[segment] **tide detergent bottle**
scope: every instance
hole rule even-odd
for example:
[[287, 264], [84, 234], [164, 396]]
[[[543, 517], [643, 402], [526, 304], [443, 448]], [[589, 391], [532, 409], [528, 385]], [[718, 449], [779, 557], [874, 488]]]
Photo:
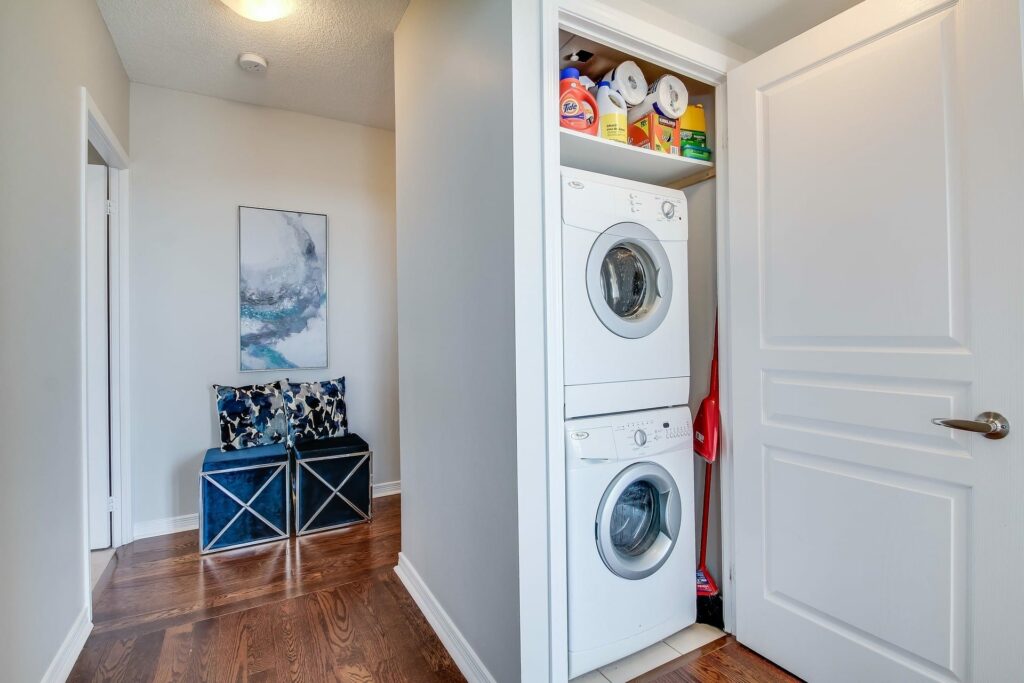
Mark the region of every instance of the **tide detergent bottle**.
[[584, 87], [579, 81], [579, 70], [574, 68], [566, 68], [561, 71], [560, 78], [560, 126], [595, 136], [598, 131], [599, 122], [597, 101]]

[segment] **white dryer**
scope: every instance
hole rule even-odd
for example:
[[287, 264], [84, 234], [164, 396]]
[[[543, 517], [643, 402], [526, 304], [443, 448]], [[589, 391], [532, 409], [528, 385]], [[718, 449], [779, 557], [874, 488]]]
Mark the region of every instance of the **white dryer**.
[[687, 202], [683, 192], [562, 167], [564, 369], [566, 418], [686, 404], [689, 391], [689, 336], [688, 321]]
[[640, 650], [696, 622], [692, 439], [691, 416], [686, 406], [566, 421], [567, 462], [569, 651], [570, 679]]

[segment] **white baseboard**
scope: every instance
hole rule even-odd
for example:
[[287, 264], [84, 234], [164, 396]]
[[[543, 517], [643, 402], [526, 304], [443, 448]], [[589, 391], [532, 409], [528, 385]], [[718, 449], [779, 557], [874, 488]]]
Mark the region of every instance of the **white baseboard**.
[[[175, 517], [166, 518], [134, 523], [133, 538], [135, 540], [169, 534], [178, 532], [198, 529], [198, 514], [194, 513]], [[400, 480], [373, 485], [373, 497], [376, 498], [400, 494]]]
[[198, 529], [198, 513], [134, 523], [133, 536], [135, 540], [179, 532]]
[[400, 481], [396, 480], [391, 482], [381, 482], [383, 483], [373, 485], [373, 497], [376, 498], [400, 494]]
[[465, 678], [471, 683], [497, 683], [493, 677], [424, 582], [418, 573], [403, 554], [399, 553], [398, 564], [394, 570], [434, 630]]
[[41, 680], [41, 683], [64, 683], [70, 674], [80, 654], [93, 627], [89, 619], [88, 607], [83, 606]]

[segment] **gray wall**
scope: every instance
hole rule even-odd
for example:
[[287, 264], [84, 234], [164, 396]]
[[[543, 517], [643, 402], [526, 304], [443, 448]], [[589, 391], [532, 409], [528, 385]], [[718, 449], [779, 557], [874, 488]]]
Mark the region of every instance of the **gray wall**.
[[11, 681], [37, 681], [42, 677], [86, 603], [85, 530], [83, 519], [84, 467], [81, 415], [81, 319], [80, 166], [85, 143], [81, 131], [81, 87], [85, 85], [122, 143], [128, 144], [129, 83], [95, 3], [81, 0], [4, 0], [0, 5], [0, 147], [3, 151], [0, 167], [0, 376], [6, 389], [0, 393], [0, 426], [3, 471], [0, 481], [0, 513], [3, 519], [0, 543], [8, 555], [0, 565], [0, 678]]
[[[716, 180], [710, 180], [685, 189], [688, 201], [689, 233], [689, 280], [691, 378], [690, 393], [690, 408], [695, 416], [701, 401], [708, 394], [717, 300], [716, 197]], [[720, 462], [716, 461], [713, 472], [711, 508], [708, 549], [708, 567], [717, 582], [722, 585], [721, 561]], [[705, 466], [704, 459], [694, 457], [695, 517], [697, 546], [696, 551], [699, 556], [699, 547]]]
[[520, 679], [516, 442], [513, 193], [511, 90], [511, 12], [508, 0], [413, 0], [395, 34], [396, 104], [398, 289], [401, 432], [403, 451], [402, 551], [493, 676], [501, 683]]
[[[280, 378], [317, 379], [346, 375], [350, 426], [374, 447], [374, 476], [377, 483], [399, 480], [395, 257], [394, 134], [390, 131], [133, 83], [131, 87], [132, 192], [131, 299], [132, 426], [134, 521], [136, 525], [197, 512], [197, 475], [204, 450], [219, 443], [211, 383], [243, 384]], [[327, 213], [329, 225], [329, 369], [244, 373], [238, 372], [238, 241], [237, 206], [243, 205]]]

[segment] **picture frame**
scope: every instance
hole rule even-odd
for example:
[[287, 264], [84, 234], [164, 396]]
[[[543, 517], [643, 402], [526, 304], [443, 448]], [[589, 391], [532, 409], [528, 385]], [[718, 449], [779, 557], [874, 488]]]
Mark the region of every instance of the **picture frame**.
[[324, 369], [329, 365], [328, 303], [328, 256], [329, 222], [326, 214], [239, 205], [238, 210], [238, 358], [239, 372], [257, 372], [290, 369]]

